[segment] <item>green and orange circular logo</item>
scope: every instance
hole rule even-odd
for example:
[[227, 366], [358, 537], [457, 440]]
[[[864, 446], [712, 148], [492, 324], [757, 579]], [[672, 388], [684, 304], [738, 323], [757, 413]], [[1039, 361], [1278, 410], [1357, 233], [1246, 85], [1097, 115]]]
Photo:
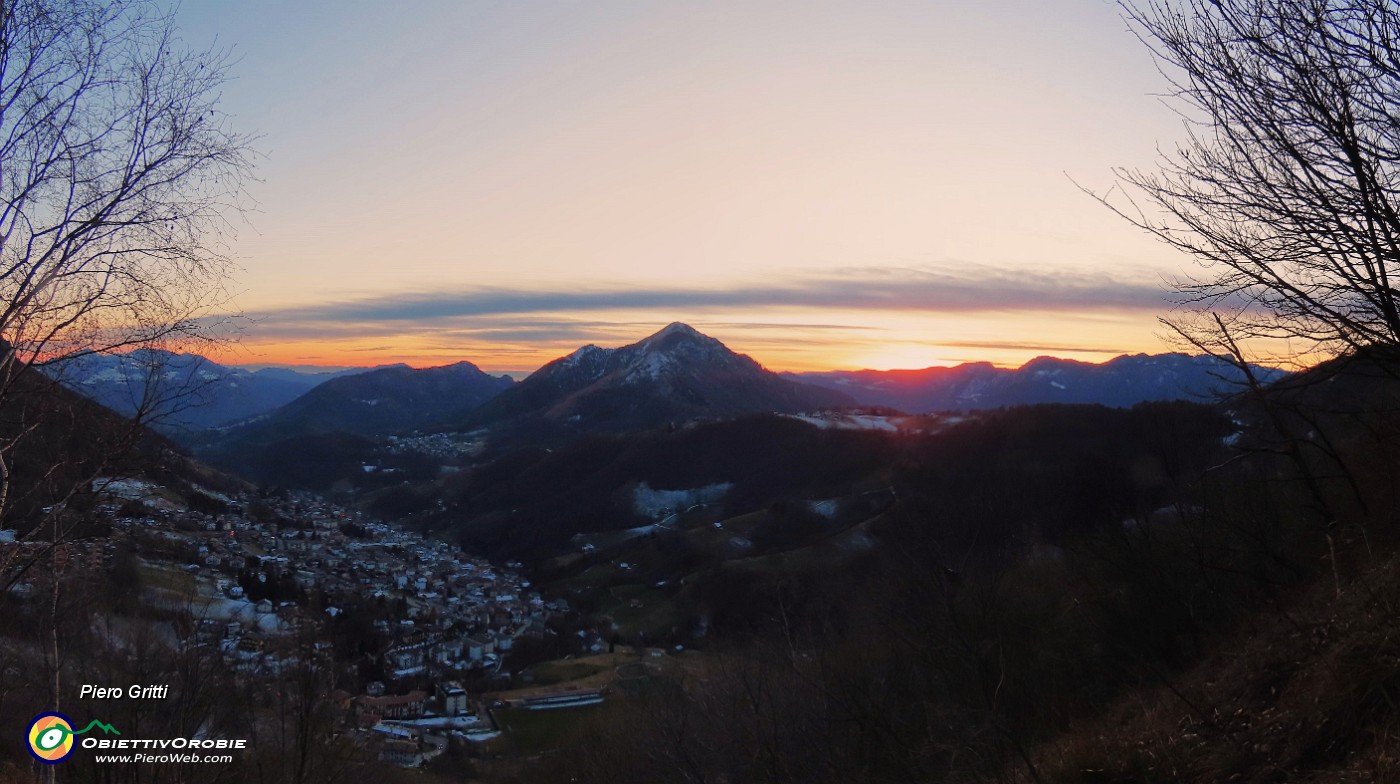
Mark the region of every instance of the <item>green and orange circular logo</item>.
[[63, 760], [72, 752], [75, 745], [73, 727], [70, 719], [62, 714], [53, 711], [36, 716], [31, 722], [28, 732], [28, 741], [31, 754], [38, 760], [47, 764], [54, 764]]

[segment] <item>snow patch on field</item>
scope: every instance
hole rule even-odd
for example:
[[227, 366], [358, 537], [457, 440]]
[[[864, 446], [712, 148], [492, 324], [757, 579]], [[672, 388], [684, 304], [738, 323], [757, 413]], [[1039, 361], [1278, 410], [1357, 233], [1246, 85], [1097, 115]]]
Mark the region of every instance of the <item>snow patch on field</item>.
[[120, 479], [108, 477], [100, 477], [92, 481], [92, 491], [97, 492], [104, 492], [110, 495], [127, 500], [140, 500], [158, 495], [155, 491], [161, 486], [139, 479]]
[[469, 715], [438, 717], [431, 717], [408, 720], [385, 720], [384, 724], [390, 726], [426, 728], [433, 729], [459, 729], [463, 730], [480, 726], [485, 722], [474, 714]]
[[188, 610], [196, 619], [210, 619], [223, 622], [238, 621], [245, 629], [270, 634], [285, 632], [287, 628], [275, 613], [258, 613], [254, 604], [245, 600], [235, 600], [211, 594], [213, 587], [206, 584], [201, 586], [199, 595], [190, 596], [177, 595], [161, 588], [147, 588], [148, 601], [161, 608], [175, 610]]
[[900, 423], [903, 417], [890, 417], [877, 415], [851, 414], [830, 412], [819, 414], [790, 415], [791, 417], [824, 429], [855, 430], [873, 430], [895, 432], [901, 430]]
[[816, 500], [808, 502], [810, 510], [819, 515], [828, 519], [834, 518], [838, 510], [839, 503], [838, 499], [827, 499], [823, 500]]
[[678, 510], [699, 504], [715, 503], [721, 500], [734, 484], [727, 482], [717, 483], [698, 488], [672, 490], [651, 488], [647, 483], [642, 482], [633, 491], [633, 507], [638, 514], [655, 518], [659, 518]]

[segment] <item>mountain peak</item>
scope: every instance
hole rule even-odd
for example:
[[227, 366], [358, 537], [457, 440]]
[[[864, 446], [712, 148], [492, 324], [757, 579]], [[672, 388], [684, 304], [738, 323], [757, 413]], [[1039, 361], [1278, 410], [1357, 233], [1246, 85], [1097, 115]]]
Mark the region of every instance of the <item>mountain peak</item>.
[[672, 336], [681, 336], [689, 338], [709, 338], [707, 336], [687, 324], [680, 322], [672, 322], [657, 332], [639, 342], [639, 344], [647, 344], [659, 341]]
[[673, 322], [664, 328], [632, 345], [620, 349], [635, 358], [656, 353], [670, 354], [678, 351], [683, 353], [717, 359], [735, 356], [721, 341], [700, 332], [689, 325], [679, 322]]
[[657, 333], [655, 336], [661, 336], [678, 332], [693, 335], [700, 335], [699, 331], [685, 323], [677, 321], [669, 324]]
[[618, 350], [618, 357], [625, 367], [624, 381], [636, 381], [644, 379], [658, 379], [678, 372], [692, 374], [704, 367], [726, 366], [732, 368], [745, 365], [746, 370], [761, 370], [751, 359], [734, 353], [720, 341], [704, 334], [681, 322], [674, 322], [656, 333], [632, 345]]
[[565, 423], [569, 429], [615, 431], [695, 418], [712, 418], [764, 411], [798, 412], [850, 405], [852, 400], [843, 394], [791, 382], [763, 369], [758, 363], [684, 323], [676, 322], [633, 344], [609, 349], [587, 346], [550, 363], [474, 414], [473, 425], [512, 420]]

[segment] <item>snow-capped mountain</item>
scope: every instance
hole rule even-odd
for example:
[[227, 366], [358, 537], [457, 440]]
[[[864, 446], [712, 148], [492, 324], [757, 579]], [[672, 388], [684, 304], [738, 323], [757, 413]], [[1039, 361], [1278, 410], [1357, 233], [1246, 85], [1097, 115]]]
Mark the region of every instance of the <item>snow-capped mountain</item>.
[[144, 349], [124, 354], [88, 354], [42, 367], [42, 372], [66, 386], [128, 417], [139, 413], [157, 429], [169, 434], [225, 426], [272, 410], [291, 401], [340, 373], [302, 373], [279, 369], [250, 370], [221, 365], [199, 355]]
[[[912, 413], [999, 408], [1012, 405], [1047, 403], [1084, 403], [1126, 408], [1140, 402], [1177, 399], [1208, 401], [1239, 390], [1242, 375], [1236, 367], [1214, 357], [1171, 353], [1158, 355], [1125, 355], [1101, 364], [1046, 357], [1035, 358], [1018, 369], [999, 368], [987, 363], [969, 363], [952, 367], [936, 367], [919, 370], [868, 370], [786, 374], [790, 379], [848, 393], [861, 404], [888, 406]], [[1271, 382], [1286, 375], [1277, 369], [1258, 367], [1254, 369], [1262, 381]]]
[[589, 345], [551, 362], [470, 415], [469, 424], [498, 424], [522, 420], [552, 423], [586, 431], [616, 432], [699, 418], [717, 418], [757, 412], [795, 413], [851, 405], [855, 402], [845, 394], [786, 379], [761, 367], [751, 358], [731, 351], [723, 343], [681, 323], [674, 323], [635, 344], [613, 349]]

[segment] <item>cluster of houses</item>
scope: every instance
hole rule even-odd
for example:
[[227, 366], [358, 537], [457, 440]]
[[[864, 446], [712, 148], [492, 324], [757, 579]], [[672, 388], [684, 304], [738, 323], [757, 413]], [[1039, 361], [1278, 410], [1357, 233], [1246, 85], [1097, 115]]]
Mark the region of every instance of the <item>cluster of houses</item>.
[[[53, 554], [54, 560], [66, 570], [72, 572], [85, 570], [95, 572], [104, 571], [111, 566], [114, 546], [110, 540], [90, 538], [70, 541], [59, 546]], [[22, 537], [18, 530], [0, 530], [0, 564], [15, 569], [43, 556], [49, 552], [50, 542], [41, 535]], [[30, 579], [17, 579], [6, 589], [12, 597], [27, 599], [35, 595], [37, 585]], [[8, 585], [7, 574], [0, 574], [0, 586]]]
[[407, 767], [419, 765], [445, 750], [452, 737], [477, 741], [488, 740], [499, 734], [484, 705], [473, 706], [464, 687], [456, 680], [438, 681], [432, 691], [415, 690], [402, 694], [388, 695], [382, 682], [370, 682], [365, 694], [350, 700], [350, 712], [356, 732], [377, 745], [380, 761]]
[[[448, 545], [387, 523], [365, 519], [360, 512], [335, 505], [311, 494], [294, 494], [285, 499], [267, 502], [257, 521], [232, 500], [225, 511], [213, 514], [184, 509], [153, 510], [147, 519], [114, 520], [114, 524], [162, 541], [167, 554], [178, 554], [184, 570], [195, 576], [211, 604], [208, 616], [227, 623], [218, 644], [228, 660], [241, 669], [279, 668], [277, 639], [320, 626], [351, 608], [371, 603], [386, 609], [372, 626], [382, 645], [381, 662], [387, 680], [431, 679], [475, 669], [499, 670], [516, 640], [525, 635], [545, 636], [549, 618], [570, 610], [565, 600], [543, 598], [518, 572], [519, 562], [499, 567]], [[249, 579], [266, 582], [270, 574], [284, 585], [293, 583], [305, 592], [315, 591], [321, 608], [315, 613], [284, 596], [273, 598], [250, 596]]]
[[389, 454], [419, 454], [442, 458], [452, 458], [479, 453], [484, 447], [484, 440], [479, 433], [434, 433], [423, 435], [401, 436], [388, 436], [386, 450]]
[[[379, 681], [369, 682], [359, 696], [338, 692], [347, 730], [368, 736], [383, 762], [416, 766], [444, 751], [451, 739], [484, 740], [499, 734], [485, 705], [474, 705], [461, 681], [471, 674], [500, 675], [507, 658], [522, 638], [550, 635], [549, 620], [571, 610], [563, 599], [546, 599], [519, 574], [521, 563], [494, 565], [442, 542], [429, 539], [306, 493], [259, 502], [223, 497], [217, 511], [200, 511], [164, 503], [146, 504], [144, 517], [130, 515], [132, 497], [97, 506], [98, 514], [112, 525], [114, 535], [65, 543], [62, 556], [93, 570], [111, 568], [118, 540], [126, 539], [147, 569], [184, 571], [197, 587], [190, 606], [198, 611], [189, 643], [215, 648], [235, 671], [256, 679], [274, 676], [297, 664], [335, 665], [338, 661], [330, 627], [340, 615], [373, 608], [371, 627], [378, 650]], [[565, 707], [602, 700], [601, 693], [542, 695], [523, 708]], [[7, 530], [0, 533], [0, 553], [18, 554], [46, 546]], [[608, 645], [596, 631], [580, 630], [577, 643], [583, 651], [600, 652]], [[34, 592], [33, 585], [20, 583], [14, 593]]]

